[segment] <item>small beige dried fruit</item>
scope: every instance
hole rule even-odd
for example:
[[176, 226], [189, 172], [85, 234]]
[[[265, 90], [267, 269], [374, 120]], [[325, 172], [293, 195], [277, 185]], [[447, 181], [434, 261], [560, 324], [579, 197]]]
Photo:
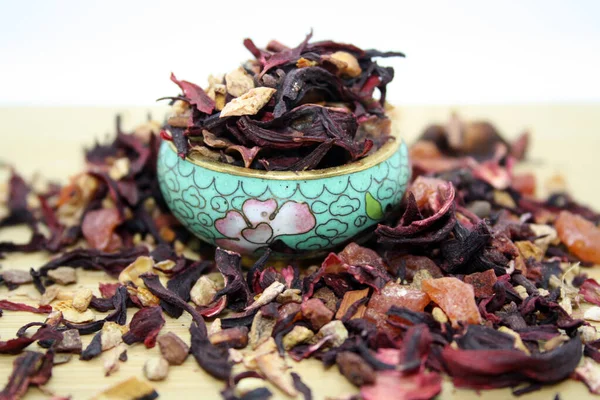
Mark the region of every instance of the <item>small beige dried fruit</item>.
[[448, 322], [449, 321], [447, 316], [443, 311], [442, 309], [438, 307], [434, 307], [432, 311], [432, 315], [436, 321], [442, 324], [444, 324]]
[[73, 306], [77, 311], [82, 312], [86, 311], [90, 303], [93, 296], [91, 289], [87, 288], [78, 289], [74, 294], [72, 302]]
[[103, 351], [113, 348], [119, 345], [123, 342], [122, 337], [128, 330], [127, 326], [121, 325], [111, 321], [104, 322], [101, 332], [101, 343]]
[[261, 311], [259, 310], [254, 317], [249, 335], [249, 344], [252, 349], [255, 349], [263, 343], [267, 341], [271, 336], [277, 319], [264, 317]]
[[191, 299], [196, 305], [200, 306], [204, 306], [209, 305], [213, 301], [214, 297], [217, 292], [217, 285], [207, 276], [203, 274], [196, 282], [192, 288], [190, 292]]
[[297, 289], [287, 289], [277, 296], [276, 301], [281, 304], [292, 303], [302, 303], [301, 290]]
[[256, 357], [256, 364], [259, 370], [265, 377], [269, 381], [290, 397], [295, 397], [298, 393], [294, 385], [293, 379], [283, 358], [276, 352], [270, 352]]
[[94, 313], [89, 309], [83, 312], [80, 312], [73, 307], [72, 301], [68, 300], [58, 301], [53, 304], [53, 309], [62, 312], [63, 318], [68, 321], [74, 323], [81, 323], [94, 321], [96, 317]]
[[181, 365], [187, 358], [189, 351], [189, 346], [173, 332], [169, 332], [160, 336], [159, 336], [157, 340], [162, 357], [171, 365]]
[[246, 93], [255, 87], [253, 79], [251, 75], [247, 73], [245, 69], [241, 66], [236, 69], [228, 73], [225, 77], [227, 92], [234, 97], [239, 97]]
[[600, 332], [598, 332], [596, 328], [592, 326], [587, 326], [585, 325], [578, 328], [578, 331], [581, 336], [582, 342], [585, 343], [589, 343], [600, 339]]
[[565, 335], [559, 335], [553, 337], [544, 343], [544, 350], [547, 351], [553, 350], [569, 340], [569, 337]]
[[557, 244], [561, 241], [559, 241], [557, 232], [555, 228], [549, 225], [541, 224], [529, 224], [529, 227], [533, 232], [538, 239], [534, 239], [534, 243], [543, 251], [544, 255], [550, 244]]
[[514, 345], [515, 349], [523, 351], [525, 354], [530, 355], [530, 351], [529, 350], [524, 344], [519, 334], [513, 330], [505, 326], [501, 326], [498, 330], [500, 332], [507, 334], [511, 336], [515, 339], [515, 341]]
[[425, 269], [420, 269], [422, 270], [419, 270], [414, 274], [412, 284], [411, 282], [410, 287], [415, 289], [422, 290], [421, 287], [422, 282], [426, 280], [432, 279], [433, 277], [429, 271]]
[[318, 65], [318, 62], [301, 57], [296, 63], [296, 67], [299, 68], [303, 68], [310, 67]]
[[518, 249], [520, 253], [525, 260], [532, 258], [539, 262], [543, 259], [544, 253], [540, 247], [529, 241], [516, 241], [514, 243]]
[[340, 61], [346, 64], [340, 70], [341, 74], [353, 78], [358, 76], [363, 72], [359, 64], [357, 59], [351, 54], [343, 51], [339, 51], [331, 54], [330, 58], [337, 61]]
[[331, 347], [337, 347], [344, 343], [348, 336], [348, 332], [341, 320], [334, 320], [323, 326], [310, 342], [313, 343], [317, 342], [327, 336], [331, 337], [327, 344]]
[[258, 346], [251, 352], [244, 357], [243, 362], [244, 366], [248, 369], [257, 369], [258, 367], [256, 361], [257, 357], [271, 353], [276, 352], [278, 349], [273, 337], [269, 337], [268, 339], [263, 342]]
[[284, 349], [287, 351], [291, 350], [294, 347], [299, 344], [305, 343], [311, 340], [314, 336], [314, 332], [308, 328], [300, 325], [296, 325], [289, 333], [284, 336], [282, 341]]
[[207, 333], [209, 337], [212, 335], [217, 333], [221, 331], [222, 329], [221, 323], [221, 319], [220, 318], [216, 318], [210, 325], [208, 328]]
[[119, 358], [122, 353], [126, 350], [126, 346], [123, 344], [121, 344], [116, 347], [104, 353], [102, 357], [103, 359], [103, 365], [105, 376], [108, 376], [115, 372], [119, 370], [120, 366]]
[[160, 357], [152, 357], [145, 362], [143, 369], [144, 374], [147, 379], [151, 381], [159, 381], [163, 380], [167, 377], [169, 369], [169, 363], [164, 358]]
[[282, 283], [278, 281], [274, 281], [271, 285], [268, 286], [250, 306], [246, 307], [246, 311], [254, 310], [272, 302], [280, 293], [282, 293], [286, 286]]
[[250, 90], [243, 95], [232, 100], [224, 106], [220, 114], [220, 118], [232, 116], [254, 115], [266, 105], [276, 91], [276, 89], [265, 87], [259, 87]]
[[240, 380], [235, 387], [235, 395], [242, 398], [246, 394], [256, 389], [261, 388], [265, 386], [265, 382], [263, 379], [259, 378], [248, 377]]
[[132, 282], [138, 287], [145, 287], [143, 280], [139, 276], [145, 273], [152, 271], [154, 263], [151, 257], [143, 256], [139, 257], [124, 269], [120, 274], [118, 279], [120, 283], [125, 284], [128, 282]]
[[117, 181], [121, 179], [129, 174], [130, 166], [130, 160], [126, 157], [120, 157], [115, 160], [111, 166], [109, 170], [109, 175], [113, 180]]
[[214, 134], [207, 130], [202, 131], [204, 143], [212, 148], [223, 149], [227, 148], [234, 145], [231, 141], [226, 138], [220, 137]]
[[600, 307], [596, 306], [592, 306], [585, 311], [584, 314], [583, 318], [588, 321], [600, 322]]
[[69, 267], [59, 267], [48, 271], [47, 275], [51, 279], [58, 284], [62, 285], [66, 285], [74, 283], [77, 281], [77, 277], [75, 268]]
[[60, 291], [60, 288], [56, 285], [52, 285], [47, 287], [39, 302], [40, 305], [48, 305], [57, 298]]
[[142, 306], [147, 307], [156, 306], [160, 304], [160, 299], [150, 292], [147, 288], [143, 287], [139, 287], [135, 288], [128, 285], [127, 290], [130, 295], [137, 297], [140, 302]]
[[24, 270], [10, 269], [2, 272], [0, 275], [5, 282], [13, 284], [18, 285], [24, 284], [32, 282], [33, 279], [29, 271]]

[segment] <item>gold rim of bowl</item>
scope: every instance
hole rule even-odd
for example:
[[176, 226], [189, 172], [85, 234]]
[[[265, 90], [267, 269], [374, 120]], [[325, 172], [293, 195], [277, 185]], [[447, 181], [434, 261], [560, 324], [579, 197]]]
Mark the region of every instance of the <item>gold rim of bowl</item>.
[[[214, 171], [239, 176], [256, 178], [274, 180], [311, 180], [350, 174], [367, 169], [381, 163], [391, 157], [398, 149], [403, 142], [396, 131], [392, 128], [391, 138], [385, 143], [378, 150], [364, 158], [345, 165], [322, 169], [305, 171], [273, 171], [257, 170], [228, 164], [206, 158], [198, 159], [191, 159], [187, 156], [185, 160], [196, 165]], [[176, 149], [173, 143], [169, 141], [168, 143], [172, 151], [176, 153]]]

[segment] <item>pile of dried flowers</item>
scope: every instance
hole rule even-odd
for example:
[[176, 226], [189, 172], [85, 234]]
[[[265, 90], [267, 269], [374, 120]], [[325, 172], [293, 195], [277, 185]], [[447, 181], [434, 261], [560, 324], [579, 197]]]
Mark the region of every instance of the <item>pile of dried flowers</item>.
[[[178, 80], [173, 74], [170, 79], [180, 87], [183, 96], [171, 97], [174, 107], [162, 137], [174, 142], [180, 156], [207, 158], [248, 168], [268, 170], [305, 170], [338, 166], [361, 158], [378, 148], [389, 139], [390, 123], [384, 112], [387, 85], [395, 77], [393, 68], [379, 66], [372, 58], [405, 56], [398, 52], [382, 52], [375, 50], [363, 50], [353, 45], [326, 41], [309, 43], [312, 33], [294, 49], [272, 40], [263, 51], [248, 38], [243, 43], [255, 58], [225, 75], [209, 77], [209, 87], [205, 90], [193, 83]], [[373, 98], [376, 88], [379, 92], [379, 99]]]
[[[263, 384], [266, 379], [287, 395], [311, 398], [310, 384], [288, 370], [286, 360], [320, 359], [325, 367], [334, 367], [359, 389], [364, 400], [385, 398], [428, 399], [440, 393], [443, 374], [450, 376], [455, 386], [479, 389], [510, 387], [519, 395], [572, 377], [584, 381], [593, 393], [600, 393], [600, 333], [586, 321], [600, 319], [600, 284], [586, 277], [585, 268], [600, 262], [600, 215], [581, 205], [560, 189], [544, 201], [534, 198], [535, 180], [532, 175], [514, 173], [514, 164], [525, 156], [527, 136], [508, 144], [489, 123], [462, 123], [455, 119], [448, 126], [431, 126], [411, 148], [414, 176], [399, 214], [377, 228], [372, 240], [362, 245], [351, 243], [312, 266], [303, 269], [293, 260], [283, 268], [275, 268], [268, 250], [245, 272], [239, 253], [203, 247], [185, 231], [167, 209], [159, 191], [155, 171], [160, 125], [150, 123], [128, 135], [119, 129], [115, 140], [86, 151], [87, 171], [73, 177], [69, 185], [34, 189], [12, 170], [0, 227], [27, 224], [33, 233], [29, 243], [0, 242], [0, 253], [45, 251], [58, 254], [47, 263], [26, 273], [5, 267], [1, 270], [2, 284], [11, 289], [32, 283], [40, 294], [39, 307], [0, 300], [0, 310], [49, 314], [44, 323], [31, 322], [18, 330], [15, 338], [0, 342], [0, 354], [16, 354], [13, 371], [0, 399], [20, 399], [30, 387], [44, 385], [51, 377], [53, 365], [69, 361], [65, 354], [79, 354], [83, 361], [105, 354], [105, 374], [114, 373], [127, 358], [127, 347], [138, 342], [149, 348], [159, 344], [161, 356], [147, 360], [143, 372], [149, 380], [162, 380], [191, 354], [202, 369], [225, 384], [221, 395], [226, 399], [262, 399], [272, 395]], [[76, 279], [75, 268], [101, 270], [118, 279], [99, 283], [98, 296], [90, 290], [66, 291], [62, 286]], [[161, 332], [166, 317], [178, 318], [185, 312], [192, 316], [189, 345], [172, 332]], [[137, 387], [139, 398], [151, 399], [157, 396], [151, 385], [132, 378], [122, 384]], [[269, 76], [276, 54], [265, 60], [259, 75]], [[89, 345], [83, 349], [80, 335], [95, 335]], [[46, 352], [25, 350], [36, 341]], [[327, 42], [321, 48], [337, 49], [337, 45]], [[185, 257], [192, 249], [201, 259]], [[95, 318], [95, 312], [108, 313], [101, 319]], [[135, 313], [127, 325], [128, 313]], [[257, 57], [267, 57], [256, 49]]]

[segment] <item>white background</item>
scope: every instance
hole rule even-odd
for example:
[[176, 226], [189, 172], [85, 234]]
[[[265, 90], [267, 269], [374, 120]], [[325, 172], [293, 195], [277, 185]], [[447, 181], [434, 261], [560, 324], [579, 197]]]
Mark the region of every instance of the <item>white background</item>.
[[315, 40], [329, 39], [353, 43], [361, 47], [404, 51], [407, 59], [381, 60], [396, 67], [396, 78], [390, 88], [389, 101], [406, 104], [467, 104], [472, 103], [585, 102], [600, 101], [600, 1], [397, 1], [393, 2], [336, 0], [252, 1], [78, 1], [0, 1], [0, 105], [151, 105], [157, 97], [176, 94], [179, 90], [168, 80], [171, 70], [180, 78], [205, 85], [208, 73], [228, 72], [250, 56], [242, 44], [244, 37], [250, 37], [261, 47], [273, 38], [292, 46], [300, 42], [312, 26]]

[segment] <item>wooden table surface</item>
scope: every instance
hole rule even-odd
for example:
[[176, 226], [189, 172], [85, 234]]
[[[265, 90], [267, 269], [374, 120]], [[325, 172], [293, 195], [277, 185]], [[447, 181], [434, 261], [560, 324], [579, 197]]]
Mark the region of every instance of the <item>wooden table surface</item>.
[[[566, 178], [571, 192], [580, 200], [596, 208], [600, 208], [600, 183], [596, 177], [600, 166], [600, 157], [596, 154], [600, 149], [600, 104], [595, 105], [447, 106], [405, 106], [397, 108], [398, 116], [395, 122], [409, 141], [418, 135], [426, 124], [433, 122], [444, 122], [453, 110], [467, 118], [484, 118], [493, 121], [508, 138], [514, 137], [525, 129], [531, 130], [534, 140], [529, 163], [521, 168], [533, 169], [539, 177], [539, 192], [543, 194], [543, 180], [560, 171]], [[113, 132], [114, 116], [117, 112], [122, 114], [125, 127], [131, 127], [144, 120], [148, 110], [157, 118], [163, 115], [163, 108], [0, 108], [0, 136], [5, 143], [0, 148], [0, 162], [14, 165], [28, 177], [37, 172], [46, 177], [65, 181], [65, 177], [80, 171], [82, 164], [82, 146], [91, 145], [94, 138]], [[141, 343], [128, 348], [128, 361], [121, 364], [120, 370], [109, 377], [104, 377], [102, 357], [86, 362], [74, 358], [67, 364], [56, 366], [45, 393], [38, 389], [30, 389], [25, 399], [42, 399], [51, 397], [47, 393], [79, 399], [91, 398], [103, 389], [131, 376], [143, 377], [142, 365], [149, 356], [157, 354], [158, 348], [147, 350]], [[152, 383], [162, 398], [192, 399], [218, 399], [224, 383], [215, 381], [200, 369], [193, 358], [189, 357], [182, 366], [171, 367], [167, 381]], [[339, 375], [336, 367], [325, 371], [319, 362], [312, 360], [296, 363], [290, 360], [289, 363], [312, 389], [315, 399], [336, 398], [357, 392], [355, 388]], [[559, 392], [562, 399], [580, 399], [592, 397], [583, 383], [568, 381], [521, 397], [521, 399], [551, 399]], [[503, 399], [512, 398], [508, 389], [480, 392], [455, 389], [446, 379], [440, 399]], [[43, 321], [44, 315], [6, 311], [0, 322], [0, 339], [5, 340], [13, 337], [19, 327], [34, 320]], [[13, 254], [0, 262], [3, 269], [40, 267], [49, 256], [45, 254]], [[0, 287], [0, 299], [36, 304], [39, 296], [30, 284], [11, 292]], [[78, 271], [78, 282], [69, 288], [89, 287], [98, 295], [98, 282], [108, 282], [111, 278], [100, 272]], [[173, 331], [189, 343], [190, 317], [184, 314], [179, 320], [169, 319], [161, 332]], [[23, 227], [0, 230], [0, 240], [26, 241], [29, 233]], [[0, 385], [4, 385], [11, 370], [14, 356], [0, 355]], [[590, 276], [600, 279], [600, 268], [588, 271]], [[286, 398], [277, 389], [272, 389], [275, 399]], [[85, 347], [91, 339], [91, 335], [83, 337]], [[31, 349], [40, 349], [34, 344]]]

